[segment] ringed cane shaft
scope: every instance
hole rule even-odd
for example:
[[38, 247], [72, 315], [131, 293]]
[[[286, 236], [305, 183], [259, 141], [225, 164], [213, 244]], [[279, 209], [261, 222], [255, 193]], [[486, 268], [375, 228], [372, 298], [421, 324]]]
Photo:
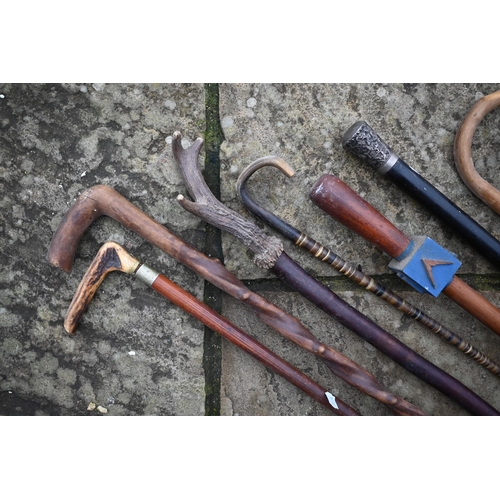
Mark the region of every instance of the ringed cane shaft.
[[366, 162], [380, 173], [388, 178], [408, 195], [416, 200], [458, 233], [474, 248], [496, 266], [500, 266], [500, 242], [485, 229], [395, 154], [381, 139], [366, 122], [360, 121], [351, 126], [344, 135], [342, 142], [344, 148]]
[[342, 401], [332, 395], [317, 383], [242, 330], [214, 311], [205, 304], [163, 275], [128, 254], [123, 247], [113, 242], [108, 242], [102, 246], [80, 283], [68, 310], [64, 324], [66, 331], [71, 334], [75, 332], [79, 319], [88, 306], [98, 287], [108, 273], [117, 270], [130, 274], [152, 288], [166, 299], [198, 320], [253, 357], [268, 368], [284, 378], [334, 413], [343, 416], [358, 416], [358, 412]]
[[499, 215], [500, 213], [500, 192], [483, 178], [479, 174], [474, 166], [471, 152], [473, 136], [481, 120], [491, 111], [500, 105], [500, 90], [481, 98], [470, 110], [465, 117], [456, 134], [454, 144], [454, 157], [457, 170], [462, 180], [471, 191], [488, 206]]
[[[85, 191], [70, 208], [61, 221], [52, 239], [47, 255], [48, 261], [53, 265], [70, 272], [78, 244], [85, 231], [96, 218], [105, 215], [112, 218], [170, 255], [203, 278], [243, 303], [253, 311], [259, 319], [285, 337], [320, 357], [325, 365], [335, 374], [354, 387], [383, 403], [394, 413], [400, 415], [422, 415], [421, 410], [394, 395], [385, 389], [376, 378], [344, 355], [319, 343], [314, 336], [300, 321], [249, 289], [217, 259], [208, 257], [180, 238], [146, 214], [111, 187], [99, 184]], [[203, 142], [200, 138], [191, 147], [187, 154], [197, 158]], [[174, 134], [174, 144], [181, 148], [180, 135]]]
[[237, 192], [240, 199], [247, 209], [290, 240], [297, 246], [306, 250], [317, 259], [327, 264], [373, 294], [381, 298], [406, 315], [414, 319], [471, 358], [483, 367], [495, 375], [500, 376], [500, 366], [483, 353], [468, 342], [404, 299], [394, 291], [377, 282], [371, 277], [363, 273], [353, 264], [345, 260], [330, 249], [322, 245], [309, 236], [259, 205], [253, 200], [248, 191], [247, 182], [251, 175], [259, 169], [265, 166], [273, 166], [289, 177], [294, 174], [293, 169], [281, 158], [274, 156], [268, 156], [256, 160], [242, 171], [237, 181]]
[[[177, 196], [179, 203], [187, 210], [213, 225], [229, 232], [238, 238], [256, 254], [263, 250], [267, 253], [264, 257], [257, 255], [254, 261], [258, 266], [268, 269], [306, 298], [349, 329], [377, 347], [411, 372], [426, 381], [430, 379], [447, 394], [473, 414], [498, 415], [497, 411], [451, 376], [420, 356], [347, 303], [310, 275], [290, 258], [279, 245], [270, 253], [276, 238], [270, 237], [254, 224], [228, 208], [215, 198], [206, 184], [198, 168], [193, 148], [184, 149], [181, 144], [181, 135], [176, 131], [173, 140], [174, 156], [181, 170], [186, 187], [195, 202], [188, 200], [181, 195]], [[325, 345], [315, 353], [323, 356], [330, 352], [333, 357], [337, 352]]]
[[[360, 235], [390, 256], [396, 259], [406, 251], [411, 243], [411, 239], [398, 229], [373, 207], [339, 179], [329, 174], [323, 174], [310, 191], [310, 198], [315, 204], [332, 217]], [[500, 310], [455, 275], [448, 286], [443, 289], [444, 293], [474, 317], [498, 335], [500, 335]]]

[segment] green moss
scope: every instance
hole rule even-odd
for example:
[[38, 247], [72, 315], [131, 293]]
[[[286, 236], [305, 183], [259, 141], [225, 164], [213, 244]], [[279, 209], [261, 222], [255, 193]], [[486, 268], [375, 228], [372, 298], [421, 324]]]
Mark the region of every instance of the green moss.
[[[206, 117], [205, 142], [205, 159], [204, 178], [209, 188], [216, 197], [220, 200], [220, 147], [223, 140], [223, 135], [219, 117], [219, 91], [218, 84], [205, 84], [205, 113]], [[203, 365], [205, 373], [205, 415], [210, 416], [220, 415], [220, 390], [222, 367], [222, 338], [209, 328], [205, 328]], [[221, 235], [220, 230], [208, 224], [205, 227], [205, 254], [217, 258], [223, 263]], [[220, 313], [222, 308], [222, 291], [210, 283], [206, 282], [204, 290], [204, 302], [213, 310]]]

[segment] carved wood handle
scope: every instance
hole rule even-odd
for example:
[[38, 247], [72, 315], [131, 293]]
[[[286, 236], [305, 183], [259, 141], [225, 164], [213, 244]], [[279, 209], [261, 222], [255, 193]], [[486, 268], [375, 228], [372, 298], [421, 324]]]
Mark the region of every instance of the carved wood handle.
[[330, 174], [323, 174], [310, 191], [310, 199], [320, 208], [333, 218], [354, 231], [392, 257], [397, 258], [405, 251], [410, 243], [410, 239], [341, 180]]

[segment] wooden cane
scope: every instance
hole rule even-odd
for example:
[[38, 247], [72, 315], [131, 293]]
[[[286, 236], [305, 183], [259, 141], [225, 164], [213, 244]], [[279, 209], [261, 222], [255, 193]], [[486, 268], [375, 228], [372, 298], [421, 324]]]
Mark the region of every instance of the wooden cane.
[[120, 271], [134, 276], [190, 315], [222, 336], [271, 370], [287, 380], [334, 413], [343, 416], [356, 416], [360, 414], [341, 400], [336, 398], [313, 380], [274, 353], [245, 332], [211, 309], [203, 303], [163, 275], [131, 256], [125, 249], [115, 242], [107, 242], [99, 250], [80, 283], [66, 314], [64, 326], [68, 333], [74, 334], [81, 316], [85, 312], [98, 288], [108, 274], [113, 271]]
[[[332, 217], [372, 243], [384, 252], [395, 259], [400, 259], [409, 252], [414, 242], [343, 182], [331, 174], [323, 174], [311, 189], [310, 198], [316, 205]], [[468, 285], [455, 275], [451, 279], [448, 285], [443, 287], [442, 292], [495, 333], [500, 336], [500, 310], [479, 293]], [[422, 264], [422, 270], [432, 277], [432, 273], [439, 270], [437, 264], [430, 263], [430, 268]], [[441, 262], [443, 270], [448, 262]]]
[[[47, 255], [48, 261], [53, 265], [67, 271], [71, 270], [78, 244], [88, 226], [97, 218], [104, 215], [112, 218], [170, 255], [203, 278], [246, 305], [262, 321], [285, 337], [318, 356], [322, 361], [334, 374], [362, 392], [385, 404], [396, 415], [423, 415], [422, 411], [384, 388], [376, 378], [344, 355], [322, 344], [300, 321], [249, 289], [217, 259], [208, 257], [180, 238], [146, 214], [111, 187], [99, 184], [85, 191], [70, 208], [61, 221], [52, 239]], [[199, 139], [185, 153], [197, 159], [203, 141]], [[180, 149], [180, 134], [174, 134], [174, 145], [178, 139]], [[266, 260], [266, 248], [265, 247], [262, 261]]]
[[[177, 196], [179, 203], [187, 210], [213, 225], [229, 232], [235, 236], [253, 251], [255, 255], [254, 262], [260, 267], [268, 269], [299, 293], [339, 322], [369, 342], [418, 377], [439, 389], [474, 414], [499, 414], [497, 411], [458, 381], [413, 351], [364, 315], [341, 299], [327, 287], [311, 276], [284, 252], [281, 245], [276, 245], [276, 238], [269, 236], [252, 222], [231, 210], [215, 198], [206, 184], [197, 166], [198, 148], [194, 146], [184, 149], [181, 143], [181, 133], [175, 132], [172, 143], [174, 156], [180, 168], [187, 189], [195, 202], [188, 200], [181, 195]], [[334, 353], [334, 349], [324, 346], [325, 351], [314, 351], [322, 357], [329, 352]], [[289, 337], [294, 343], [303, 339]], [[372, 393], [376, 399], [376, 393]]]
[[392, 181], [396, 185], [404, 192], [419, 202], [433, 214], [443, 221], [470, 245], [496, 266], [500, 268], [500, 242], [491, 234], [400, 158], [389, 147], [365, 121], [359, 121], [352, 125], [343, 136], [342, 142], [344, 149], [352, 153]]
[[293, 169], [281, 158], [274, 156], [267, 156], [254, 161], [242, 171], [238, 178], [236, 187], [239, 198], [247, 209], [290, 240], [297, 246], [306, 250], [317, 259], [327, 264], [365, 289], [384, 300], [395, 308], [433, 332], [471, 358], [484, 368], [495, 375], [500, 376], [500, 366], [479, 350], [430, 316], [410, 303], [392, 290], [382, 285], [334, 252], [272, 213], [257, 204], [248, 191], [247, 182], [256, 171], [266, 166], [274, 167], [290, 178], [294, 173]]
[[479, 124], [488, 113], [500, 105], [500, 90], [481, 98], [481, 99], [474, 104], [465, 117], [456, 134], [454, 144], [454, 157], [457, 170], [461, 178], [469, 189], [488, 206], [498, 214], [500, 214], [500, 192], [483, 178], [479, 174], [476, 170], [473, 163], [471, 151], [473, 136]]

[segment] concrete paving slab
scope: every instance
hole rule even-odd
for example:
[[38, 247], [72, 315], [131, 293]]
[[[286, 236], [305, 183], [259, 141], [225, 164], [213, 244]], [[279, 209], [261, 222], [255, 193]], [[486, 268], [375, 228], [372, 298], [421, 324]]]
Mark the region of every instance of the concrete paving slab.
[[203, 244], [203, 223], [187, 216], [174, 199], [183, 187], [182, 180], [171, 155], [170, 138], [175, 129], [183, 129], [185, 141], [194, 140], [204, 129], [204, 104], [203, 85], [95, 84], [5, 85], [1, 84], [0, 117], [2, 136], [0, 141], [2, 258], [1, 289], [0, 390], [5, 398], [20, 398], [4, 411], [22, 412], [29, 402], [29, 412], [42, 415], [99, 415], [99, 407], [109, 415], [204, 415], [203, 326], [195, 320], [131, 277], [115, 272], [104, 281], [73, 337], [63, 330], [63, 318], [79, 282], [100, 246], [110, 239], [120, 243], [132, 254], [160, 270], [200, 299], [203, 295], [203, 281], [172, 258], [108, 217], [101, 217], [87, 230], [78, 248], [72, 272], [68, 274], [49, 265], [45, 257], [52, 236], [63, 216], [81, 193], [96, 184], [108, 184], [175, 233], [195, 244]]
[[[465, 114], [477, 99], [498, 89], [498, 85], [452, 84], [229, 84], [221, 86], [221, 123], [226, 137], [222, 147], [222, 200], [234, 210], [254, 220], [237, 199], [235, 185], [241, 170], [261, 156], [276, 155], [288, 162], [296, 172], [292, 178], [286, 178], [272, 167], [256, 172], [248, 184], [250, 193], [258, 203], [370, 274], [385, 279], [391, 275], [387, 268], [390, 258], [360, 237], [327, 216], [309, 200], [309, 190], [322, 174], [331, 173], [343, 180], [406, 234], [429, 236], [459, 256], [463, 263], [458, 273], [466, 277], [498, 307], [498, 267], [487, 261], [435, 216], [409, 198], [390, 182], [341, 148], [342, 135], [357, 120], [366, 120], [396, 153], [495, 236], [500, 237], [500, 218], [470, 193], [459, 177], [453, 162], [453, 142], [456, 131]], [[312, 275], [329, 284], [332, 290], [414, 350], [445, 370], [498, 408], [497, 378], [444, 341], [354, 284], [350, 285], [336, 271], [285, 241], [285, 251]], [[382, 380], [386, 386], [432, 415], [466, 415], [460, 407], [409, 373], [309, 303], [277, 284], [277, 292], [268, 292], [269, 298], [310, 325], [322, 340], [350, 357]], [[258, 368], [236, 356], [231, 347], [225, 346], [223, 390], [226, 403], [224, 409], [228, 414], [288, 414], [323, 414], [319, 405], [303, 403], [297, 395], [293, 398], [270, 377], [264, 399], [257, 398], [255, 376], [244, 377]], [[396, 285], [407, 299], [498, 361], [500, 355], [498, 337], [445, 296], [434, 299], [412, 292], [403, 285]], [[333, 383], [337, 396], [343, 395], [365, 415], [385, 415], [386, 411], [321, 371], [316, 362], [261, 327], [244, 323], [248, 329], [269, 342], [294, 364], [308, 368], [327, 385]], [[249, 281], [249, 286], [258, 291], [275, 278], [271, 272], [256, 268], [251, 255], [234, 236], [223, 234], [225, 265]], [[500, 116], [491, 114], [479, 132], [473, 149], [478, 168], [493, 181], [492, 169], [498, 166], [498, 143], [495, 132], [500, 122]], [[230, 301], [225, 303], [225, 314], [236, 320], [244, 315], [238, 305]], [[288, 404], [292, 399], [300, 406], [292, 410]], [[268, 234], [280, 235], [267, 227]], [[493, 278], [493, 287], [485, 283]]]

